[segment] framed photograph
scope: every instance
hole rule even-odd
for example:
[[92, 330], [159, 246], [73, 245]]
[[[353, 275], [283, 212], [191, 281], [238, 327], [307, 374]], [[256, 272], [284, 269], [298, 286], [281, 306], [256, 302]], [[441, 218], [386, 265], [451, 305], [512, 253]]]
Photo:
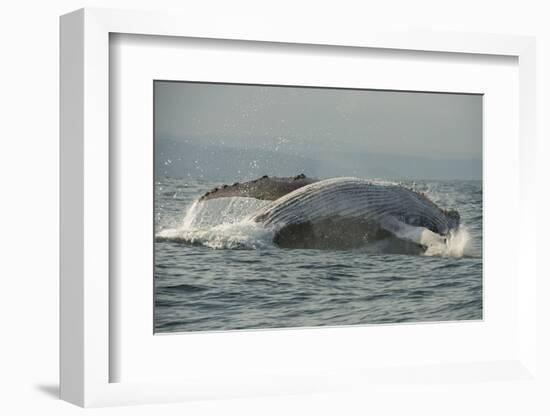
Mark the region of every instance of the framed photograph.
[[[388, 384], [535, 380], [536, 368], [534, 229], [528, 226], [533, 205], [534, 133], [534, 39], [524, 37], [471, 34], [381, 33], [335, 34], [243, 25], [237, 34], [230, 25], [201, 26], [189, 16], [107, 10], [83, 9], [61, 17], [61, 397], [81, 407], [341, 390]], [[509, 216], [517, 217], [517, 228], [501, 226]]]

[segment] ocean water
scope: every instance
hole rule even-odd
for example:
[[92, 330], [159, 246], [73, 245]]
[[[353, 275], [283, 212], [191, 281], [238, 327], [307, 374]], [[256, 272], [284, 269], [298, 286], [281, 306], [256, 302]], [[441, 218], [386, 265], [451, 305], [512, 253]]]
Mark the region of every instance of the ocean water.
[[270, 202], [247, 198], [221, 198], [198, 204], [195, 198], [224, 182], [196, 179], [157, 178], [155, 182], [155, 303], [154, 324], [156, 333], [175, 332], [347, 325], [411, 322], [473, 320], [482, 319], [482, 181], [399, 181], [404, 185], [425, 193], [440, 206], [458, 210], [461, 216], [461, 225], [445, 246], [430, 247], [424, 255], [388, 254], [383, 242], [367, 248], [344, 251], [300, 249], [282, 249], [271, 244], [272, 234], [260, 224], [247, 220], [248, 215]]

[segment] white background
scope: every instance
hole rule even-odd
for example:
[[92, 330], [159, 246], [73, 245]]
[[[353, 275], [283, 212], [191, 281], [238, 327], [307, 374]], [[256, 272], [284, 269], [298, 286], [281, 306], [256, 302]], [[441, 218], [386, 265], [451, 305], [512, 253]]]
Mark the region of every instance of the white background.
[[[0, 161], [2, 184], [0, 259], [2, 286], [0, 301], [2, 324], [2, 341], [0, 345], [1, 396], [0, 411], [4, 414], [42, 413], [73, 414], [83, 410], [57, 400], [58, 352], [58, 46], [58, 15], [85, 6], [172, 10], [196, 13], [207, 25], [210, 12], [230, 18], [236, 14], [254, 15], [279, 21], [282, 29], [289, 24], [302, 25], [305, 31], [310, 24], [337, 31], [339, 26], [421, 27], [448, 30], [537, 35], [538, 39], [539, 188], [547, 193], [541, 197], [538, 228], [541, 257], [545, 257], [544, 236], [549, 235], [544, 206], [548, 206], [548, 187], [543, 177], [548, 177], [550, 93], [550, 31], [544, 2], [522, 1], [476, 1], [444, 2], [440, 1], [336, 2], [248, 2], [234, 0], [230, 2], [140, 1], [69, 1], [53, 0], [48, 2], [24, 1], [3, 4], [0, 16], [2, 62], [0, 68], [1, 124], [2, 130]], [[310, 396], [279, 397], [93, 410], [101, 414], [277, 414], [410, 414], [412, 410], [424, 414], [550, 414], [549, 384], [534, 389], [528, 382], [520, 385], [501, 382], [471, 386], [465, 383], [403, 389], [390, 385], [373, 395], [366, 391], [361, 394], [343, 392]], [[550, 307], [539, 301], [541, 347], [550, 352]], [[550, 373], [548, 352], [540, 351], [540, 366], [546, 377]], [[541, 301], [550, 293], [548, 282], [543, 282], [538, 288]], [[550, 278], [546, 265], [544, 272]]]
[[[514, 239], [515, 229], [502, 230], [500, 225], [508, 217], [519, 217], [519, 208], [516, 183], [519, 176], [517, 123], [518, 87], [517, 59], [462, 56], [446, 60], [434, 58], [433, 54], [357, 50], [334, 53], [334, 49], [270, 46], [238, 45], [222, 42], [172, 41], [168, 47], [163, 40], [121, 35], [112, 40], [111, 90], [113, 98], [110, 109], [116, 126], [111, 132], [113, 167], [111, 173], [113, 187], [111, 201], [117, 219], [111, 226], [117, 236], [109, 247], [119, 260], [110, 277], [118, 294], [112, 295], [116, 306], [114, 338], [111, 343], [118, 359], [112, 361], [111, 378], [118, 382], [158, 381], [197, 378], [213, 380], [223, 374], [232, 375], [232, 385], [243, 379], [255, 378], [257, 387], [262, 377], [280, 373], [307, 374], [346, 368], [351, 370], [429, 364], [506, 360], [515, 357], [517, 344], [517, 289], [521, 286], [514, 268], [516, 254], [501, 235]], [[306, 85], [426, 91], [443, 91], [483, 93], [484, 183], [484, 295], [483, 322], [472, 322], [336, 328], [321, 328], [314, 330], [268, 331], [152, 336], [153, 290], [151, 279], [153, 272], [153, 205], [152, 122], [153, 106], [152, 79], [204, 81], [245, 82], [268, 84]], [[508, 253], [509, 264], [501, 261], [502, 253]], [[203, 356], [208, 360], [188, 358]]]

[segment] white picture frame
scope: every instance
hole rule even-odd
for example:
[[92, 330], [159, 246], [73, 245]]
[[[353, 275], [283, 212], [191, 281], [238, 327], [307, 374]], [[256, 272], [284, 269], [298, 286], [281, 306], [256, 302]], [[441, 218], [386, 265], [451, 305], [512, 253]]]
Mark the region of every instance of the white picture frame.
[[[112, 313], [117, 307], [109, 277], [116, 259], [110, 258], [110, 228], [114, 219], [111, 215], [110, 173], [116, 170], [110, 155], [110, 77], [109, 68], [110, 34], [161, 36], [291, 44], [418, 51], [446, 54], [499, 55], [517, 58], [519, 71], [519, 158], [518, 162], [519, 204], [518, 244], [512, 257], [517, 258], [516, 273], [521, 273], [517, 294], [517, 332], [513, 341], [518, 344], [497, 359], [457, 363], [443, 360], [440, 364], [416, 362], [413, 378], [423, 380], [443, 379], [478, 383], [487, 378], [519, 381], [536, 378], [536, 273], [533, 245], [536, 240], [534, 227], [526, 226], [535, 211], [534, 169], [535, 115], [535, 43], [533, 38], [503, 35], [361, 31], [332, 33], [312, 30], [306, 33], [298, 29], [278, 27], [260, 22], [246, 22], [236, 25], [221, 20], [207, 27], [190, 16], [158, 13], [94, 9], [82, 9], [61, 17], [61, 294], [60, 317], [61, 398], [81, 406], [99, 406], [188, 400], [198, 398], [237, 397], [270, 394], [330, 391], [380, 383], [407, 382], [411, 377], [411, 368], [373, 367], [353, 369], [348, 367], [294, 374], [287, 371], [256, 379], [246, 379], [229, 371], [214, 377], [201, 376], [200, 369], [188, 376], [127, 382], [113, 379], [111, 369], [120, 358], [112, 348], [113, 328], [111, 324]], [[318, 332], [320, 339], [339, 336], [333, 329]], [[239, 342], [257, 336], [241, 332]], [[408, 326], [405, 331], [415, 331], [414, 326]]]

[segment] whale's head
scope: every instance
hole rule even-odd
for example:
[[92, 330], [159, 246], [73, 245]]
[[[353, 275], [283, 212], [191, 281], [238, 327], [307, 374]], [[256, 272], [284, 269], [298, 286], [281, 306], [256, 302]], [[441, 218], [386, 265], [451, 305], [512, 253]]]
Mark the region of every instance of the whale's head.
[[458, 212], [458, 211], [451, 209], [444, 211], [446, 217], [447, 223], [449, 230], [453, 230], [458, 228], [460, 224], [460, 216]]

